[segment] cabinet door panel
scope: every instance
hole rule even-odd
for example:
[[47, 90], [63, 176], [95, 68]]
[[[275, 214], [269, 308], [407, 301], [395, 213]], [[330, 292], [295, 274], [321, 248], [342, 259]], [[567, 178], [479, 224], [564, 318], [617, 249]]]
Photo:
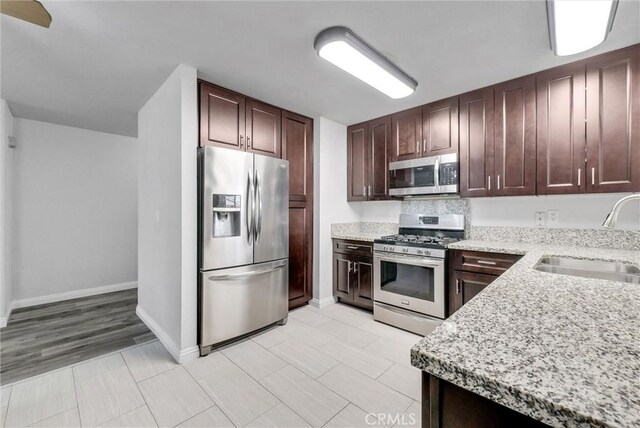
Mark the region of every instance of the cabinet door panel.
[[494, 196], [535, 195], [536, 142], [535, 117], [535, 76], [529, 76], [500, 84], [495, 87], [495, 185]]
[[460, 188], [461, 196], [469, 197], [478, 196], [490, 196], [492, 192], [492, 179], [494, 167], [494, 99], [493, 88], [487, 88], [460, 96]]
[[372, 302], [373, 294], [372, 290], [373, 278], [373, 260], [370, 258], [361, 258], [357, 260], [356, 266], [357, 284], [354, 297], [355, 302], [361, 305], [371, 307], [371, 309], [373, 304]]
[[240, 149], [244, 150], [245, 120], [245, 98], [237, 94], [205, 83], [200, 83], [200, 146], [213, 145]]
[[587, 192], [631, 192], [640, 190], [640, 100], [639, 68], [640, 46], [604, 55], [586, 63], [587, 65]]
[[310, 285], [308, 281], [307, 263], [309, 247], [307, 240], [307, 231], [309, 226], [307, 223], [307, 210], [303, 207], [289, 207], [289, 295], [289, 300], [299, 299], [303, 298], [309, 294]]
[[421, 115], [421, 108], [419, 107], [392, 115], [392, 143], [393, 147], [392, 152], [392, 161], [411, 159], [421, 156], [422, 124]]
[[450, 285], [450, 296], [449, 315], [451, 315], [487, 287], [492, 282], [497, 278], [496, 276], [458, 271], [454, 271], [452, 277], [453, 280]]
[[289, 161], [289, 190], [290, 200], [303, 201], [311, 201], [311, 195], [313, 188], [313, 177], [312, 173], [313, 163], [313, 123], [311, 119], [287, 111], [283, 111], [282, 124], [282, 158]]
[[423, 106], [422, 111], [423, 128], [422, 133], [423, 142], [422, 151], [422, 156], [432, 156], [450, 153], [457, 153], [459, 144], [458, 133], [458, 97], [454, 97], [449, 99], [440, 101]]
[[262, 103], [258, 101], [249, 99], [246, 103], [246, 143], [248, 151], [258, 154], [275, 157], [281, 157], [281, 110], [275, 107]]
[[348, 201], [362, 201], [367, 200], [368, 170], [368, 123], [364, 123], [348, 127], [347, 144], [347, 185], [348, 183], [347, 198]]
[[346, 256], [339, 254], [334, 254], [333, 281], [335, 295], [342, 298], [351, 299], [351, 273], [352, 261]]
[[584, 191], [585, 181], [585, 134], [584, 127], [585, 82], [583, 65], [572, 65], [537, 74], [537, 194], [580, 193]]
[[369, 165], [370, 163], [368, 198], [370, 200], [382, 200], [389, 199], [388, 190], [388, 170], [389, 154], [391, 142], [391, 116], [369, 122], [369, 126], [370, 140], [371, 146], [369, 150]]

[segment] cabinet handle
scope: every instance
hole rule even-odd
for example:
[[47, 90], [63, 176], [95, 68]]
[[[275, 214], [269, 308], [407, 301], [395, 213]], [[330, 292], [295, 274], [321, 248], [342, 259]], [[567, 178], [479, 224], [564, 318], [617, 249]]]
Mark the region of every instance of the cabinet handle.
[[372, 186], [368, 186], [368, 196], [370, 197], [372, 194]]
[[356, 246], [347, 246], [347, 248], [352, 250], [356, 250], [359, 248]]
[[418, 140], [416, 140], [416, 154], [419, 154], [420, 152], [420, 141]]
[[460, 294], [461, 292], [460, 280], [458, 279], [456, 279], [456, 294]]
[[497, 190], [500, 190], [500, 176], [498, 173], [497, 178]]
[[427, 141], [426, 137], [423, 141], [423, 153], [426, 153], [427, 151]]
[[581, 168], [578, 168], [577, 175], [577, 184], [579, 188], [581, 185]]
[[477, 260], [477, 263], [480, 264], [495, 266], [496, 264], [496, 262], [487, 261], [483, 260]]
[[240, 135], [240, 148], [243, 148], [244, 147], [243, 142], [243, 135]]
[[363, 196], [366, 197], [367, 195], [367, 191], [366, 186], [363, 186]]
[[251, 146], [251, 142], [250, 137], [247, 137], [247, 147], [250, 148]]
[[358, 271], [358, 263], [356, 262], [355, 261], [353, 265], [354, 267], [354, 273], [357, 273]]
[[491, 190], [491, 177], [489, 174], [488, 179], [488, 190]]
[[591, 179], [592, 183], [590, 184], [595, 185], [595, 167], [592, 167], [592, 171], [590, 172], [592, 172], [591, 176], [592, 180]]
[[352, 261], [348, 261], [348, 273], [351, 273], [352, 271]]

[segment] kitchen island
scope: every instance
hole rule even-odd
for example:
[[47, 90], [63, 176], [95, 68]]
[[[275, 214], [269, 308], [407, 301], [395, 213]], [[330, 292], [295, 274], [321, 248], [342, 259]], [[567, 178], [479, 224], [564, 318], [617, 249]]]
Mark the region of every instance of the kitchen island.
[[640, 265], [640, 250], [619, 250], [481, 241], [461, 241], [448, 247], [454, 249], [521, 254], [522, 258], [478, 295], [411, 349], [412, 364], [423, 371], [423, 427], [441, 427], [466, 425], [475, 427], [490, 426], [606, 426], [617, 427], [640, 426], [640, 285], [542, 272], [533, 268], [542, 256], [560, 256], [596, 260], [608, 260]]

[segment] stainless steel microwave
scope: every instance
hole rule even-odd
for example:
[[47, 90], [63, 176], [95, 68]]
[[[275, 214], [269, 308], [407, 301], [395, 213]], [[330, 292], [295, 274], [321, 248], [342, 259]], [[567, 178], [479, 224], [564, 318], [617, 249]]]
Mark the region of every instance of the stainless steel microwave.
[[426, 157], [389, 163], [389, 194], [393, 196], [427, 195], [434, 194], [457, 194], [459, 190], [458, 161], [458, 155], [454, 153], [438, 156]]

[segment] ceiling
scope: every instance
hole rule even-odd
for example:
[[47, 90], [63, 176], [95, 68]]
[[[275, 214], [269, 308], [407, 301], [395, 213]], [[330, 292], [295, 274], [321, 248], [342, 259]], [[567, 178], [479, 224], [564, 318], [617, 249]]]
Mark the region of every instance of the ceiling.
[[[180, 62], [197, 68], [199, 77], [281, 107], [314, 117], [320, 115], [345, 124], [351, 124], [600, 53], [640, 42], [640, 1], [620, 1], [612, 32], [604, 43], [588, 52], [570, 57], [555, 57], [549, 49], [545, 1], [426, 1], [328, 2], [106, 1], [64, 1], [42, 0], [54, 19], [49, 30], [2, 15], [1, 21], [1, 92], [15, 116], [131, 136], [137, 136], [137, 112]], [[323, 29], [335, 25], [347, 26], [417, 80], [420, 84], [414, 94], [401, 100], [393, 100], [319, 58], [313, 48], [314, 37]]]

